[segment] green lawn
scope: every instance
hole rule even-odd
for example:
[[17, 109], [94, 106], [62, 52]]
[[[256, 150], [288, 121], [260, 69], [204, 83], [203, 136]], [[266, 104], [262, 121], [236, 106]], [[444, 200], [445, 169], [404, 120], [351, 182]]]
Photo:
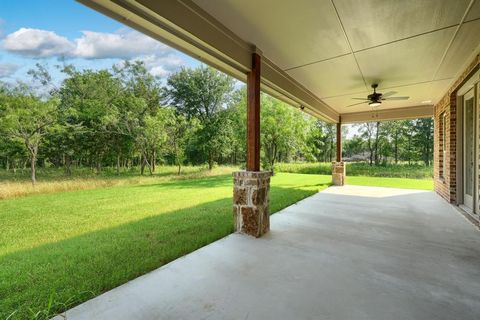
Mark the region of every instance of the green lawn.
[[[232, 175], [223, 175], [196, 179], [167, 181], [150, 184], [121, 186], [68, 192], [44, 194], [0, 201], [0, 320], [17, 310], [11, 319], [43, 318], [97, 295], [233, 232], [232, 205]], [[327, 187], [331, 178], [323, 176], [279, 173], [271, 180], [271, 212], [275, 212]]]
[[349, 177], [347, 173], [346, 183], [350, 185], [371, 186], [396, 188], [411, 189], [429, 190], [433, 190], [433, 179], [419, 179], [397, 178], [369, 177], [363, 176], [350, 176]]

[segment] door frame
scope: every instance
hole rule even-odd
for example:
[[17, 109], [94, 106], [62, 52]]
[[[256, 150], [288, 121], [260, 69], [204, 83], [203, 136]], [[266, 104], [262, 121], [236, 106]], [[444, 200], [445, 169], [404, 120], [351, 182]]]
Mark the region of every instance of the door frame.
[[[478, 141], [479, 128], [478, 113], [478, 103], [476, 86], [465, 93], [462, 98], [462, 123], [463, 121], [462, 139], [463, 143], [462, 148], [462, 193], [464, 207], [473, 213], [478, 213]], [[466, 184], [467, 180], [466, 175], [467, 167], [466, 162], [466, 140], [465, 138], [467, 129], [465, 124], [466, 122], [466, 113], [465, 102], [473, 98], [473, 124], [474, 128], [473, 137], [474, 137], [473, 146], [473, 191], [471, 196], [466, 194]]]
[[474, 209], [473, 213], [477, 215], [477, 219], [480, 214], [480, 84], [477, 80], [477, 82], [474, 86], [473, 91], [474, 89], [475, 103], [474, 107], [475, 113], [475, 120], [476, 128], [475, 139], [476, 143], [475, 144], [475, 169], [474, 171], [476, 184], [474, 189], [474, 193], [475, 200], [474, 205]]

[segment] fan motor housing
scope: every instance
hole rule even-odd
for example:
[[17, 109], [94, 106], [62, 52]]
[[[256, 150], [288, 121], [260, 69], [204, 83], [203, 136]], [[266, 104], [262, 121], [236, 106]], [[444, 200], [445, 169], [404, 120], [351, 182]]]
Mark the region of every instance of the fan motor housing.
[[378, 102], [380, 101], [382, 94], [380, 93], [375, 93], [377, 92], [370, 94], [367, 98], [371, 101]]

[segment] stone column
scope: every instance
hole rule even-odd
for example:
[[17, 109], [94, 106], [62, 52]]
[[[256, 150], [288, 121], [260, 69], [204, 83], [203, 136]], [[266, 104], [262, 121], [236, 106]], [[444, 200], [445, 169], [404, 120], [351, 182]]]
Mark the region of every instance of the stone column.
[[332, 184], [336, 186], [342, 186], [345, 184], [346, 170], [346, 166], [345, 162], [341, 161], [337, 162], [337, 161], [333, 162], [332, 163]]
[[269, 191], [271, 172], [247, 171], [233, 172], [234, 182], [233, 207], [235, 230], [236, 232], [257, 237], [261, 236], [269, 231]]

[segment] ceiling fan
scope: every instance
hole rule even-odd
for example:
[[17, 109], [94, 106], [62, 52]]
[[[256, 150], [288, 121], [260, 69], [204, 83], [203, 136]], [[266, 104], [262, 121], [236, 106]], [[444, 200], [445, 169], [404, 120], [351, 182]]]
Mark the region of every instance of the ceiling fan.
[[377, 87], [378, 87], [378, 84], [372, 84], [371, 86], [373, 89], [373, 93], [367, 96], [367, 98], [353, 98], [351, 99], [358, 100], [364, 100], [361, 102], [357, 103], [346, 106], [346, 107], [350, 107], [366, 103], [368, 103], [368, 105], [372, 107], [376, 107], [380, 106], [383, 100], [406, 100], [410, 98], [408, 96], [398, 97], [392, 97], [392, 96], [397, 93], [395, 91], [391, 91], [384, 94], [375, 92]]

